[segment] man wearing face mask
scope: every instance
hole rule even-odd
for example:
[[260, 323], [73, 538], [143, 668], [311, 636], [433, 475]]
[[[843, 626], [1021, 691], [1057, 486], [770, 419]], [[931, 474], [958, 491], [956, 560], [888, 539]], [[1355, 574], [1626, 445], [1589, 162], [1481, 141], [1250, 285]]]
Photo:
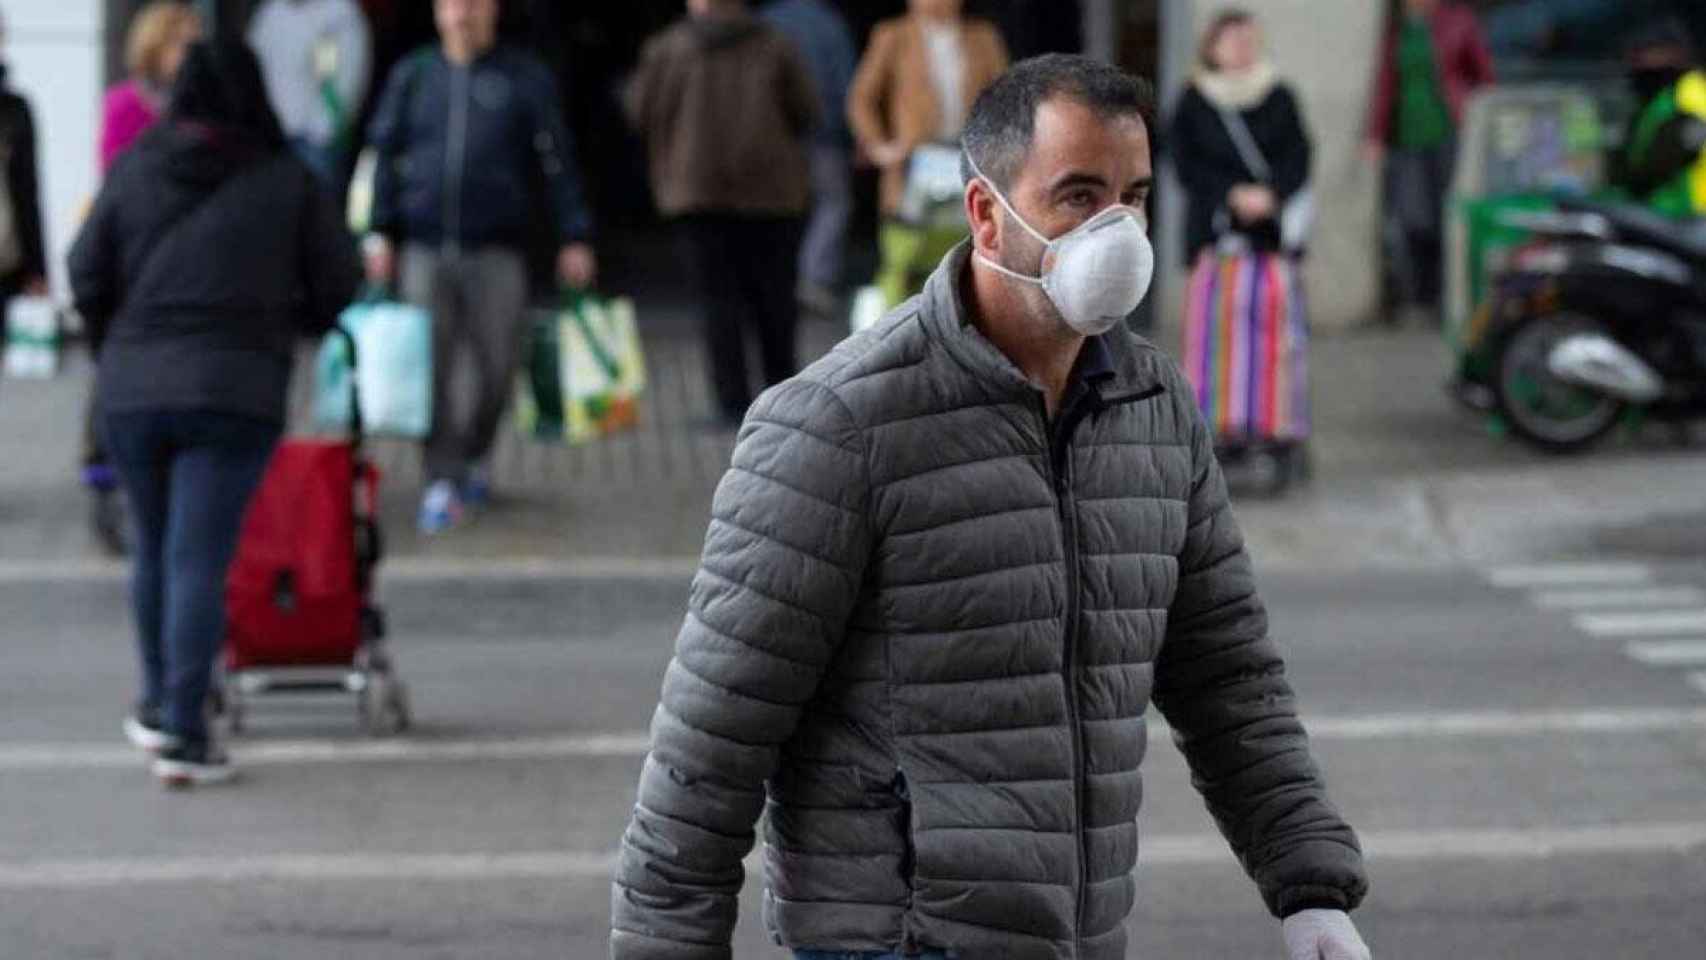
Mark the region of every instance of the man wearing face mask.
[[1020, 960], [1114, 960], [1125, 957], [1149, 702], [1166, 717], [1211, 811], [1277, 917], [1292, 960], [1359, 960], [1369, 955], [1347, 915], [1367, 891], [1357, 839], [1325, 797], [1201, 416], [1176, 365], [1120, 324], [1147, 292], [1153, 259], [1140, 209], [1151, 186], [1152, 92], [1138, 80], [1088, 58], [1052, 55], [1016, 65], [977, 100], [964, 135], [965, 207], [973, 235], [944, 260], [920, 295], [755, 403], [715, 501], [703, 559], [664, 688], [613, 890], [612, 956], [618, 960], [728, 960], [744, 859], [765, 813], [765, 925], [799, 960], [969, 957]]

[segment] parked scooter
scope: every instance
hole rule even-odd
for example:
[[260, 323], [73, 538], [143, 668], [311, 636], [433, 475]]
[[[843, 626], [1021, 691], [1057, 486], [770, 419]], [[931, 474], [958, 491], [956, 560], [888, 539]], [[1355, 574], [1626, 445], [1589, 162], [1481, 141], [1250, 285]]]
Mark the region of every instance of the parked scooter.
[[1507, 213], [1509, 225], [1530, 231], [1534, 239], [1513, 251], [1494, 280], [1477, 339], [1490, 358], [1488, 387], [1498, 413], [1520, 438], [1548, 452], [1575, 452], [1597, 443], [1632, 410], [1654, 419], [1680, 422], [1706, 416], [1706, 221], [1677, 221], [1639, 207], [1565, 199], [1552, 210]]

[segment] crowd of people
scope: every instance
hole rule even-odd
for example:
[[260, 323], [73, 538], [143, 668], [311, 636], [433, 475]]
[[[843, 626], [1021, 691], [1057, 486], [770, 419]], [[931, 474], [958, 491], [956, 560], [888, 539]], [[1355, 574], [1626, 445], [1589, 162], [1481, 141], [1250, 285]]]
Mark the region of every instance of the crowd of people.
[[[434, 0], [438, 42], [402, 58], [382, 84], [365, 132], [355, 130], [372, 63], [372, 40], [353, 0], [269, 0], [256, 11], [246, 42], [213, 37], [189, 4], [157, 0], [134, 17], [126, 46], [127, 78], [107, 93], [99, 141], [103, 184], [70, 252], [69, 280], [100, 368], [90, 406], [85, 480], [100, 493], [121, 486], [131, 507], [142, 695], [125, 728], [136, 744], [157, 751], [161, 776], [213, 782], [230, 770], [207, 731], [204, 709], [223, 620], [222, 588], [243, 512], [285, 422], [285, 396], [298, 341], [327, 330], [364, 282], [427, 309], [433, 321], [433, 427], [421, 446], [427, 479], [418, 519], [423, 533], [447, 531], [490, 494], [488, 460], [521, 359], [529, 298], [528, 251], [546, 222], [556, 251], [553, 282], [582, 289], [597, 281], [594, 228], [555, 79], [540, 59], [498, 37], [498, 0]], [[691, 0], [688, 17], [650, 42], [625, 92], [629, 120], [648, 143], [655, 201], [679, 232], [700, 298], [722, 427], [738, 425], [757, 391], [796, 373], [799, 307], [835, 297], [846, 240], [851, 127], [894, 182], [917, 143], [954, 138], [976, 96], [1006, 65], [993, 28], [964, 20], [953, 0], [916, 0], [911, 16], [882, 27], [877, 51], [857, 72], [850, 34], [828, 3], [790, 0], [755, 16], [736, 0]], [[340, 210], [347, 171], [358, 145], [372, 150], [374, 175], [364, 237], [351, 236]], [[746, 340], [756, 334], [763, 363], [756, 379], [745, 369]], [[28, 109], [16, 99], [13, 143], [26, 144]], [[452, 373], [467, 358], [475, 374], [468, 396]], [[23, 288], [40, 284], [40, 265], [14, 271]], [[33, 149], [13, 168], [34, 175]], [[802, 245], [802, 219], [818, 214]]]
[[[847, 23], [829, 0], [779, 0], [751, 10], [743, 0], [691, 0], [687, 17], [649, 42], [623, 92], [625, 116], [646, 144], [653, 200], [677, 236], [699, 310], [716, 405], [710, 425], [726, 430], [737, 426], [756, 393], [797, 370], [800, 316], [841, 317], [849, 295], [846, 266], [856, 164], [881, 171], [880, 288], [889, 306], [917, 291], [935, 262], [966, 235], [962, 216], [952, 211], [945, 228], [921, 223], [901, 209], [917, 155], [932, 148], [950, 155], [972, 102], [1009, 62], [996, 26], [964, 15], [961, 0], [911, 0], [908, 14], [878, 25], [862, 57]], [[548, 286], [588, 287], [597, 280], [593, 219], [555, 77], [538, 57], [498, 37], [498, 0], [434, 0], [438, 42], [405, 56], [382, 78], [375, 78], [375, 37], [357, 0], [266, 0], [253, 11], [246, 33], [286, 146], [340, 200], [362, 149], [373, 155], [360, 241], [368, 284], [431, 311], [435, 365], [433, 430], [421, 446], [426, 480], [417, 521], [429, 535], [454, 528], [490, 497], [489, 457], [522, 355], [528, 303]], [[182, 0], [153, 0], [131, 18], [124, 46], [125, 77], [104, 98], [99, 137], [100, 172], [109, 181], [123, 156], [171, 109], [175, 79], [191, 47], [207, 33], [196, 7]], [[4, 113], [11, 135], [13, 186], [23, 258], [6, 291], [45, 291], [28, 106], [16, 97]], [[120, 485], [91, 396], [82, 471], [103, 540], [122, 551], [128, 536], [114, 497]], [[541, 233], [551, 234], [554, 270], [534, 270]], [[474, 370], [471, 379], [450, 376], [460, 364]], [[747, 369], [753, 346], [761, 369]]]
[[[530, 294], [529, 251], [544, 230], [553, 253], [550, 284], [585, 289], [598, 281], [597, 234], [555, 77], [539, 58], [498, 36], [499, 0], [433, 0], [439, 41], [399, 60], [369, 98], [374, 42], [355, 0], [269, 0], [256, 10], [247, 41], [210, 39], [191, 5], [158, 0], [136, 15], [125, 46], [126, 78], [106, 95], [98, 146], [105, 180], [70, 254], [71, 290], [99, 360], [84, 479], [100, 491], [122, 486], [134, 512], [137, 623], [145, 683], [130, 733], [169, 762], [218, 773], [201, 714], [222, 617], [220, 579], [233, 550], [243, 507], [285, 422], [285, 394], [299, 338], [325, 331], [365, 283], [425, 308], [433, 319], [434, 419], [422, 448], [426, 477], [418, 524], [429, 535], [451, 529], [491, 494], [488, 461], [521, 360]], [[847, 25], [827, 0], [779, 0], [755, 12], [740, 0], [689, 0], [687, 15], [646, 44], [622, 97], [627, 121], [644, 138], [655, 204], [677, 233], [702, 317], [719, 429], [741, 424], [761, 390], [786, 382], [800, 369], [796, 331], [802, 310], [837, 314], [845, 298], [852, 169], [866, 162], [880, 171], [880, 285], [890, 304], [913, 294], [968, 241], [986, 258], [960, 177], [979, 184], [1013, 218], [1033, 200], [1012, 196], [1011, 170], [983, 170], [968, 127], [1011, 67], [1001, 34], [953, 0], [911, 0], [907, 15], [877, 25], [862, 56]], [[1189, 257], [1305, 256], [1312, 217], [1311, 140], [1298, 97], [1267, 58], [1255, 16], [1232, 9], [1210, 20], [1191, 81], [1165, 118], [1144, 114], [1186, 189]], [[1402, 293], [1425, 303], [1438, 295], [1441, 202], [1467, 98], [1494, 76], [1473, 12], [1448, 0], [1400, 0], [1394, 7], [1371, 99], [1367, 151], [1386, 165], [1395, 261], [1415, 268]], [[1632, 174], [1682, 205], [1706, 203], [1705, 176], [1676, 121], [1706, 116], [1706, 93], [1685, 38], [1651, 36], [1638, 57], [1655, 101], [1637, 120]], [[43, 291], [45, 273], [30, 109], [10, 91], [0, 98], [7, 222], [0, 223], [0, 295]], [[373, 152], [372, 202], [362, 237], [349, 232], [341, 200], [357, 149]], [[933, 150], [950, 155], [957, 220], [933, 221], [921, 192]], [[988, 269], [1029, 285], [1020, 300], [1059, 296], [1035, 264], [1007, 259]], [[1123, 291], [1050, 308], [1093, 328]], [[1147, 186], [1118, 203], [1133, 218], [1093, 224], [1123, 235], [1147, 226]], [[1014, 220], [1053, 250], [1068, 239], [1037, 227]], [[1131, 275], [1146, 277], [1155, 259], [1146, 242]], [[450, 374], [466, 359], [476, 375], [470, 388]]]

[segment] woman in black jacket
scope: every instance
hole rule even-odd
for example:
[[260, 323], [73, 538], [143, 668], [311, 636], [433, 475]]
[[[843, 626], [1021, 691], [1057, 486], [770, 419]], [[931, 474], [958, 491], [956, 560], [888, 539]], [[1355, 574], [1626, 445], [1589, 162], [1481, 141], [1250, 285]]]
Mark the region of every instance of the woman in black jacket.
[[1262, 55], [1255, 18], [1243, 10], [1229, 10], [1216, 17], [1204, 34], [1200, 50], [1201, 67], [1175, 107], [1166, 145], [1188, 198], [1186, 253], [1191, 262], [1229, 234], [1246, 241], [1254, 250], [1301, 252], [1301, 236], [1282, 236], [1281, 221], [1288, 204], [1304, 189], [1309, 177], [1311, 146], [1294, 96]]
[[149, 130], [112, 170], [69, 257], [75, 303], [100, 346], [99, 409], [108, 447], [132, 506], [137, 534], [133, 589], [143, 677], [141, 701], [124, 728], [135, 745], [158, 752], [154, 772], [169, 785], [221, 782], [232, 775], [229, 762], [210, 738], [204, 707], [225, 624], [224, 585], [244, 512], [282, 430], [292, 358], [298, 338], [328, 330], [361, 283], [359, 256], [334, 204], [287, 148], [252, 52], [240, 43], [217, 41], [192, 47], [177, 77], [164, 120]]

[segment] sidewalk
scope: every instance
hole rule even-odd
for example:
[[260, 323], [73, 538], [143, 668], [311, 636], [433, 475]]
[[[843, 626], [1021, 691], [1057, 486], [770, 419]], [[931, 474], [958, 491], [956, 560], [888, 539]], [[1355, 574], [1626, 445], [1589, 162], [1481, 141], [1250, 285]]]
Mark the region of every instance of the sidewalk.
[[[1692, 557], [1706, 537], [1705, 454], [1654, 438], [1621, 439], [1585, 458], [1545, 458], [1491, 435], [1482, 423], [1453, 406], [1440, 387], [1448, 362], [1436, 334], [1420, 330], [1372, 332], [1317, 339], [1312, 357], [1316, 419], [1315, 483], [1276, 502], [1240, 496], [1239, 513], [1258, 563], [1265, 568], [1423, 567], [1621, 553]], [[510, 569], [571, 565], [590, 570], [688, 569], [701, 544], [712, 492], [728, 458], [734, 436], [699, 426], [711, 406], [703, 356], [684, 306], [642, 302], [638, 316], [647, 340], [650, 386], [638, 431], [581, 448], [551, 447], [505, 433], [494, 460], [498, 501], [467, 528], [430, 542], [414, 534], [413, 513], [421, 478], [413, 446], [380, 440], [371, 450], [385, 473], [383, 507], [394, 565], [473, 571], [498, 560]], [[87, 531], [85, 495], [76, 483], [77, 421], [91, 374], [86, 361], [74, 356], [66, 373], [51, 382], [0, 382], [0, 569], [66, 567], [117, 574], [118, 567], [102, 561]], [[818, 324], [803, 331], [806, 356], [815, 357], [832, 345], [840, 331]], [[307, 381], [298, 368], [297, 409]]]

